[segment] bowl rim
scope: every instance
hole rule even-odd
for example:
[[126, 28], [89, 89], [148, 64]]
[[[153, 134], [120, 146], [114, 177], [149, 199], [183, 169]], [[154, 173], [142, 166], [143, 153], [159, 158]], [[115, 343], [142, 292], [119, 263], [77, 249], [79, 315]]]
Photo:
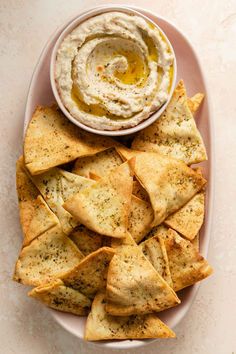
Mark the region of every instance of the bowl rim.
[[[163, 30], [150, 18], [145, 14], [142, 13], [140, 8], [127, 5], [103, 5], [99, 6], [93, 7], [87, 9], [72, 20], [65, 21], [62, 32], [59, 35], [53, 47], [50, 62], [50, 81], [53, 94], [59, 107], [67, 118], [73, 123], [79, 127], [91, 133], [106, 136], [122, 136], [135, 133], [147, 127], [156, 121], [164, 111], [169, 103], [175, 88], [177, 77], [177, 64], [175, 52], [169, 39]], [[55, 63], [58, 49], [64, 38], [76, 27], [83, 22], [95, 16], [112, 11], [115, 11], [134, 14], [141, 17], [153, 24], [161, 33], [164, 37], [173, 54], [173, 77], [169, 94], [166, 101], [157, 111], [153, 113], [146, 119], [142, 121], [137, 125], [133, 127], [117, 130], [102, 130], [93, 128], [81, 122], [71, 115], [63, 103], [59, 94], [55, 78]]]

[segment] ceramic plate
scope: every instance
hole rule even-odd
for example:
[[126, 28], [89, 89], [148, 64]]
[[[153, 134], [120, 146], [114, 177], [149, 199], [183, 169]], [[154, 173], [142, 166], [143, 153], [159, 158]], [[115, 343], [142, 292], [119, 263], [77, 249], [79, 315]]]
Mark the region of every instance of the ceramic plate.
[[[208, 161], [202, 164], [204, 175], [208, 179], [208, 184], [206, 198], [206, 208], [205, 221], [200, 233], [200, 250], [203, 256], [207, 255], [210, 236], [210, 231], [213, 197], [213, 180], [212, 175], [213, 167], [212, 124], [210, 113], [209, 100], [209, 96], [200, 63], [192, 46], [183, 34], [171, 23], [155, 14], [143, 9], [135, 7], [131, 7], [147, 16], [157, 23], [161, 29], [165, 32], [173, 46], [176, 55], [178, 71], [178, 75], [177, 80], [183, 78], [187, 88], [188, 97], [198, 92], [203, 92], [206, 96], [202, 105], [196, 116], [196, 122], [205, 143], [208, 155]], [[55, 101], [54, 99], [50, 84], [49, 70], [51, 53], [54, 45], [58, 37], [63, 30], [71, 21], [68, 21], [55, 32], [46, 45], [40, 57], [35, 69], [30, 86], [26, 106], [24, 128], [26, 128], [37, 105], [48, 105]], [[177, 307], [158, 313], [158, 317], [173, 329], [184, 317], [193, 303], [199, 284], [197, 284], [184, 290], [178, 295], [181, 299], [182, 303]], [[58, 323], [79, 338], [83, 339], [84, 327], [86, 318], [51, 310], [49, 310]], [[95, 344], [108, 348], [125, 349], [142, 346], [154, 341], [155, 340], [133, 340], [97, 342]], [[82, 13], [75, 15], [71, 20], [72, 21]]]

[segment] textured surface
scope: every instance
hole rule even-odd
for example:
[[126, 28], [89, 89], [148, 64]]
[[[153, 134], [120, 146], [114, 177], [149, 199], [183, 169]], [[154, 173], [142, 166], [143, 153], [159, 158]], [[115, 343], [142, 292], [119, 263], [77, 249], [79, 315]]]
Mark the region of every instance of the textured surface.
[[[236, 34], [236, 1], [203, 1], [197, 0], [185, 1], [175, 0], [170, 1], [132, 0], [128, 4], [135, 4], [157, 12], [177, 25], [188, 36], [201, 58], [201, 62], [205, 68], [212, 100], [216, 147], [215, 202], [211, 244], [208, 258], [215, 270], [215, 274], [202, 284], [192, 308], [179, 326], [175, 328], [177, 339], [159, 341], [144, 348], [120, 352], [123, 354], [236, 354], [235, 325], [236, 312], [235, 301], [236, 268], [235, 259], [236, 255], [235, 240], [236, 225], [235, 210], [236, 182], [236, 124], [235, 120]], [[51, 33], [66, 19], [83, 8], [83, 0], [72, 0], [68, 1], [58, 0], [25, 1], [21, 0], [0, 0], [0, 98], [1, 102], [0, 115], [1, 126], [0, 131], [0, 201], [1, 238], [0, 255], [1, 262], [0, 279], [0, 353], [9, 354], [89, 354], [95, 350], [97, 354], [116, 353], [116, 351], [100, 349], [93, 344], [85, 344], [62, 329], [51, 317], [47, 310], [40, 304], [26, 297], [27, 289], [11, 281], [15, 260], [20, 248], [21, 240], [15, 188], [15, 161], [21, 152], [24, 107], [31, 75], [43, 46]], [[108, 1], [86, 1], [86, 5], [104, 4]]]

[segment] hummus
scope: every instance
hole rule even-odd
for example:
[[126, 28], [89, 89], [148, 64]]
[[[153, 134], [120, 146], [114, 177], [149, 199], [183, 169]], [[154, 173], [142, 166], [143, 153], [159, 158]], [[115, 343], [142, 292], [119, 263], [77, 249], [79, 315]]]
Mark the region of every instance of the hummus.
[[70, 34], [65, 37], [58, 49], [55, 68], [55, 77], [58, 91], [64, 105], [73, 117], [82, 123], [95, 129], [108, 130], [118, 130], [135, 126], [147, 118], [164, 104], [168, 98], [173, 74], [173, 54], [164, 37], [154, 25], [141, 17], [119, 12], [109, 12], [94, 17], [87, 20], [74, 29]]

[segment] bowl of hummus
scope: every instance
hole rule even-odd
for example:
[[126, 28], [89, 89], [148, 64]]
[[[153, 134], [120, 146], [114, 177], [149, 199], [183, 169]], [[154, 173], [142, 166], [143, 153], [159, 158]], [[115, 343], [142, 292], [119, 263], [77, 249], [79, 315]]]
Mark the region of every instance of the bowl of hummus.
[[176, 80], [177, 69], [174, 51], [168, 39], [162, 30], [150, 19], [138, 11], [121, 6], [109, 6], [88, 11], [71, 22], [59, 36], [52, 53], [50, 71], [50, 76], [53, 93], [60, 108], [63, 112], [73, 123], [86, 130], [98, 134], [116, 136], [134, 133], [146, 127], [155, 121], [165, 109], [172, 95]]

